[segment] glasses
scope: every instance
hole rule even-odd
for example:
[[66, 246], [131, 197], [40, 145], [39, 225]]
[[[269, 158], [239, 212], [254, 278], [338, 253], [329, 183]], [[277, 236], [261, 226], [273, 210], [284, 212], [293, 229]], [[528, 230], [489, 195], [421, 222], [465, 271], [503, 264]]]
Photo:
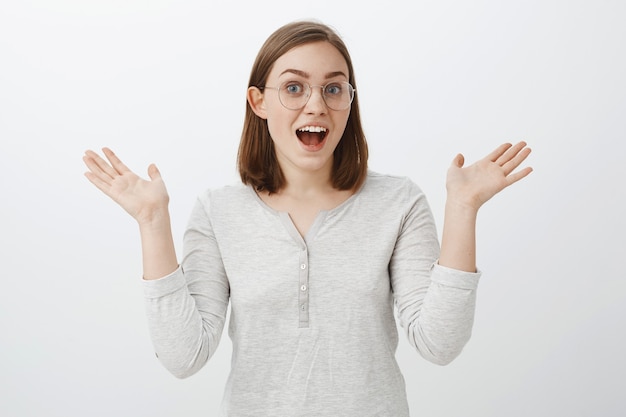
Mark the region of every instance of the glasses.
[[278, 91], [279, 100], [284, 107], [291, 110], [299, 110], [305, 107], [311, 95], [312, 89], [317, 87], [321, 88], [322, 96], [327, 107], [333, 110], [345, 110], [349, 108], [354, 98], [355, 90], [349, 82], [331, 82], [322, 86], [312, 86], [307, 83], [295, 81], [289, 81], [282, 84], [278, 87], [262, 87], [268, 89], [274, 89]]

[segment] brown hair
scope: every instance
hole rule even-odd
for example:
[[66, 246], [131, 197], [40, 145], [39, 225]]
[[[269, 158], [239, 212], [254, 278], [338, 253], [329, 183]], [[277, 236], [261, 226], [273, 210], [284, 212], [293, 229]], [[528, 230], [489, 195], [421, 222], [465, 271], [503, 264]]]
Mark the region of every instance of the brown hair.
[[[285, 179], [275, 155], [274, 145], [270, 136], [266, 120], [259, 117], [253, 112], [250, 104], [246, 102], [245, 120], [238, 152], [238, 169], [243, 183], [251, 185], [257, 190], [265, 190], [271, 193], [279, 191], [285, 184]], [[248, 86], [264, 87], [275, 61], [294, 47], [314, 42], [326, 41], [333, 45], [343, 55], [348, 67], [350, 84], [356, 89], [353, 66], [347, 47], [337, 33], [326, 25], [311, 21], [299, 21], [287, 24], [278, 29], [265, 41], [258, 54], [252, 68]], [[333, 186], [340, 190], [358, 189], [365, 179], [367, 172], [368, 149], [360, 118], [358, 98], [355, 94], [344, 133], [334, 152], [332, 178]]]

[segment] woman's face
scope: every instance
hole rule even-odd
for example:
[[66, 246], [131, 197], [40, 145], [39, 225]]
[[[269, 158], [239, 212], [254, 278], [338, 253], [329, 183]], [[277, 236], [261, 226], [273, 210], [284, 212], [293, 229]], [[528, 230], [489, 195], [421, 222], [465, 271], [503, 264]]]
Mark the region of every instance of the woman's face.
[[[348, 82], [349, 78], [347, 63], [339, 51], [328, 42], [315, 42], [293, 48], [279, 58], [274, 64], [267, 79], [266, 88], [261, 92], [249, 92], [249, 99], [256, 94], [258, 98], [257, 106], [252, 106], [256, 114], [267, 119], [269, 131], [275, 146], [277, 159], [288, 180], [290, 174], [311, 173], [330, 176], [332, 169], [333, 153], [344, 132], [351, 108], [340, 110], [330, 109], [324, 100], [321, 87], [332, 82]], [[308, 84], [312, 87], [310, 96], [303, 108], [296, 110], [288, 109], [281, 104], [277, 88], [287, 82], [297, 90], [298, 86]]]

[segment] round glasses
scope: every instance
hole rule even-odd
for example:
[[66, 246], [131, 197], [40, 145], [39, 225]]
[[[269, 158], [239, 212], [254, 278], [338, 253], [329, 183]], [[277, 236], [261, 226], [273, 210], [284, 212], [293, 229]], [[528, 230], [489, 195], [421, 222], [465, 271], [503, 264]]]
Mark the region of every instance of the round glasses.
[[289, 81], [282, 84], [278, 87], [262, 87], [268, 89], [274, 89], [278, 91], [279, 100], [284, 107], [291, 110], [299, 110], [305, 107], [311, 95], [312, 89], [317, 87], [321, 88], [322, 96], [327, 107], [333, 110], [345, 110], [349, 108], [354, 98], [355, 90], [349, 82], [331, 82], [322, 86], [312, 86], [307, 83], [295, 81]]

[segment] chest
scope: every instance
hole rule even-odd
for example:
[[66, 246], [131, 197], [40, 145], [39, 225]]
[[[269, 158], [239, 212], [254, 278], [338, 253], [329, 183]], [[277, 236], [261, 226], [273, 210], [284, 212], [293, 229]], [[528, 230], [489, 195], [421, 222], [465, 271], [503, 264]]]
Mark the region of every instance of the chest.
[[393, 227], [376, 227], [352, 217], [328, 216], [322, 213], [312, 218], [308, 239], [303, 239], [297, 231], [291, 216], [285, 213], [280, 216], [263, 216], [242, 229], [236, 239], [226, 233], [217, 235], [231, 291], [231, 304], [234, 311], [241, 315], [261, 317], [285, 317], [293, 326], [308, 327], [310, 323], [323, 321], [325, 317], [346, 317], [358, 305], [388, 307], [391, 291], [388, 268], [397, 236]]

